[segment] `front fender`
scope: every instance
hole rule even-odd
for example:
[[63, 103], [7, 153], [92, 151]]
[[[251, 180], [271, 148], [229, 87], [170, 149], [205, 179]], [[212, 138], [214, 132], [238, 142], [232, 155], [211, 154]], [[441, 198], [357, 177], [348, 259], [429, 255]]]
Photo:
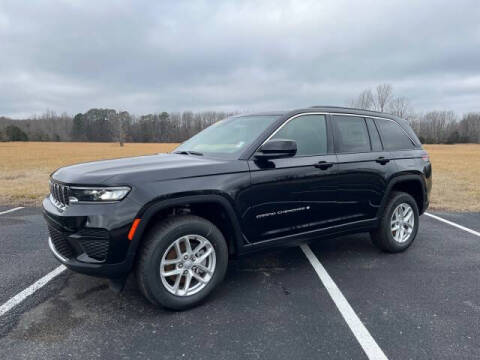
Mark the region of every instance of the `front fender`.
[[135, 218], [141, 219], [130, 244], [128, 257], [132, 264], [139, 245], [147, 227], [154, 216], [160, 211], [167, 208], [179, 206], [187, 204], [204, 203], [215, 203], [219, 205], [224, 209], [232, 224], [234, 231], [233, 236], [235, 251], [237, 251], [243, 247], [244, 243], [244, 237], [238, 220], [238, 216], [232, 203], [229, 199], [227, 195], [216, 193], [204, 193], [200, 194], [183, 194], [172, 197], [171, 195], [155, 199], [144, 206], [139, 212]]

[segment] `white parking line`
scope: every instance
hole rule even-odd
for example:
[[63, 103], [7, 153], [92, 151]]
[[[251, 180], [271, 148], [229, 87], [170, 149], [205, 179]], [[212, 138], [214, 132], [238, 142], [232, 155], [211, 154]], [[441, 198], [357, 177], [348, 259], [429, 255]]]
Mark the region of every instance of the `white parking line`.
[[0, 212], [0, 216], [1, 215], [13, 212], [24, 208], [25, 207], [18, 207], [4, 211]]
[[480, 232], [478, 232], [476, 231], [463, 226], [451, 221], [447, 220], [436, 215], [435, 215], [425, 212], [424, 214], [435, 219], [448, 224], [452, 226], [456, 227], [467, 232], [480, 237]]
[[16, 295], [0, 306], [0, 316], [3, 315], [26, 299], [28, 297], [47, 284], [51, 280], [67, 269], [64, 265], [60, 265], [52, 271]]
[[311, 250], [309, 246], [305, 244], [300, 246], [305, 255], [315, 270], [321, 281], [352, 332], [369, 359], [382, 360], [389, 360], [354, 311], [342, 293], [321, 263]]

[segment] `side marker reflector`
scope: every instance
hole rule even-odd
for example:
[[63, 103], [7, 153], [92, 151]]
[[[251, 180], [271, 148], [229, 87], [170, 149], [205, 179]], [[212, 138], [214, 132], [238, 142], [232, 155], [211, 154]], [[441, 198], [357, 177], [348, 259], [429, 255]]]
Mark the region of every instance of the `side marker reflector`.
[[133, 238], [137, 228], [141, 220], [141, 219], [138, 218], [134, 220], [132, 225], [128, 234], [128, 240], [130, 240], [130, 242]]

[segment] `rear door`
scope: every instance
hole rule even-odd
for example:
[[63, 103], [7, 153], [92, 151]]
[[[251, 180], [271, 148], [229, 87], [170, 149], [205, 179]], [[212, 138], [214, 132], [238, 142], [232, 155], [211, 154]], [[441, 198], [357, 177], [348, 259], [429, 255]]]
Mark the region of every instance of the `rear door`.
[[298, 150], [294, 157], [279, 159], [273, 159], [267, 162], [259, 162], [254, 159], [249, 161], [252, 184], [242, 195], [246, 202], [245, 206], [246, 210], [242, 215], [243, 227], [250, 241], [260, 241], [277, 239], [310, 231], [318, 230], [328, 226], [336, 216], [336, 184], [334, 176], [336, 172], [336, 157], [333, 153], [333, 144], [328, 135], [327, 129], [328, 125], [326, 115], [320, 114], [306, 114], [293, 118], [282, 126], [271, 138], [287, 139], [296, 141]]
[[335, 151], [338, 159], [338, 200], [339, 210], [344, 224], [375, 218], [386, 188], [388, 180], [394, 170], [394, 164], [390, 158], [390, 153], [384, 150], [374, 121], [370, 118], [351, 115], [332, 115], [332, 121], [334, 132]]

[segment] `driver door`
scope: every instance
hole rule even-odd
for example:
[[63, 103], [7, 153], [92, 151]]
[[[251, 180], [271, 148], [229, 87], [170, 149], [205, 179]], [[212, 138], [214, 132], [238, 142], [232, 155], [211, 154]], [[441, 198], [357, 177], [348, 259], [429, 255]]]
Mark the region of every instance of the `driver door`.
[[243, 226], [250, 241], [255, 242], [276, 239], [321, 229], [330, 226], [337, 216], [336, 205], [336, 185], [335, 176], [337, 169], [337, 161], [330, 143], [327, 131], [327, 120], [326, 115], [318, 114], [306, 114], [294, 118], [286, 122], [270, 139], [282, 139], [295, 140], [297, 144], [297, 154], [292, 157], [260, 161], [253, 159], [249, 161], [251, 173], [251, 185], [244, 197], [247, 206], [242, 218]]

